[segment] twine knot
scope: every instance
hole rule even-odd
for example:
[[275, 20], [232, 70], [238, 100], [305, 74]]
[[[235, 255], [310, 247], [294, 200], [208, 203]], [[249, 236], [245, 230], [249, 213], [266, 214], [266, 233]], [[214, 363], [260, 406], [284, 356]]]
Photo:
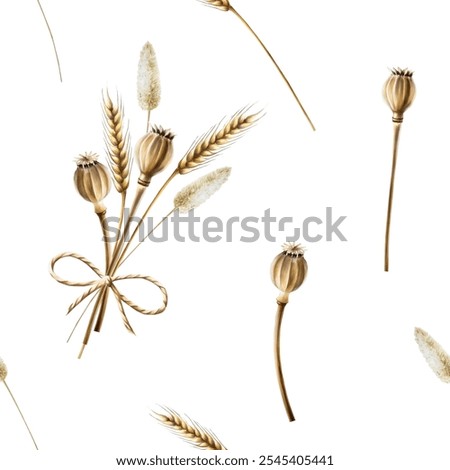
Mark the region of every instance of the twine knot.
[[[70, 252], [66, 252], [58, 255], [51, 260], [50, 265], [50, 274], [59, 283], [69, 286], [89, 287], [82, 295], [81, 295], [69, 306], [67, 315], [93, 293], [107, 289], [111, 289], [116, 299], [124, 324], [128, 331], [134, 333], [129, 321], [125, 313], [123, 302], [134, 310], [145, 315], [155, 315], [164, 312], [167, 306], [168, 300], [167, 290], [156, 280], [150, 276], [135, 274], [112, 276], [104, 273], [98, 268], [88, 259], [76, 253]], [[117, 288], [116, 283], [123, 280], [131, 280], [138, 279], [144, 280], [158, 287], [162, 295], [162, 304], [159, 308], [153, 309], [145, 309], [138, 305], [121, 293]], [[72, 281], [62, 278], [55, 273], [55, 266], [62, 258], [73, 258], [80, 261], [86, 265], [97, 275], [99, 279], [87, 281]]]

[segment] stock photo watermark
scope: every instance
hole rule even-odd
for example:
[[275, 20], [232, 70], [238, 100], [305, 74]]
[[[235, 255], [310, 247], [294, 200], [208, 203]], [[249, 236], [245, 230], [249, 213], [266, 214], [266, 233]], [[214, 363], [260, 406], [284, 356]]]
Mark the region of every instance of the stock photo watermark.
[[[271, 209], [266, 209], [261, 217], [251, 216], [241, 217], [235, 216], [225, 219], [214, 216], [209, 216], [203, 219], [195, 215], [194, 210], [182, 215], [177, 211], [164, 219], [155, 221], [151, 216], [144, 220], [134, 216], [130, 221], [130, 227], [124, 241], [128, 241], [134, 231], [138, 229], [138, 238], [140, 242], [148, 239], [153, 242], [165, 242], [171, 239], [180, 242], [184, 241], [217, 243], [222, 241], [229, 242], [238, 241], [244, 243], [252, 243], [262, 239], [271, 242], [276, 242], [276, 234], [283, 233], [286, 242], [295, 242], [302, 240], [309, 243], [339, 241], [343, 242], [347, 241], [342, 226], [347, 216], [334, 216], [332, 207], [326, 207], [324, 217], [312, 216], [306, 217], [298, 225], [292, 217], [277, 217], [271, 214]], [[120, 235], [118, 217], [107, 217], [106, 222], [106, 228], [109, 235], [107, 242], [116, 242]], [[130, 213], [125, 212], [125, 221]]]

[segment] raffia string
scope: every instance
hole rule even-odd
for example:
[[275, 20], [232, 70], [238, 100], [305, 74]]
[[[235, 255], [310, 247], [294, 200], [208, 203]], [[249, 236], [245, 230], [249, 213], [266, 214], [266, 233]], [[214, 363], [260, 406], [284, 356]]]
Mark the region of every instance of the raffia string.
[[[86, 258], [76, 253], [70, 252], [64, 252], [53, 258], [50, 263], [50, 274], [56, 281], [67, 286], [84, 287], [90, 287], [69, 306], [67, 314], [68, 314], [88, 297], [92, 294], [103, 289], [110, 288], [116, 298], [123, 321], [127, 330], [135, 334], [125, 313], [123, 303], [126, 304], [134, 310], [144, 315], [156, 315], [165, 311], [168, 301], [168, 297], [166, 289], [156, 280], [149, 276], [137, 274], [133, 274], [116, 276], [109, 276], [104, 273]], [[162, 306], [156, 309], [145, 309], [135, 303], [120, 292], [115, 284], [119, 280], [141, 279], [150, 282], [160, 289], [162, 296]], [[73, 258], [78, 260], [86, 265], [100, 278], [88, 281], [71, 281], [62, 278], [55, 273], [55, 266], [62, 258]]]

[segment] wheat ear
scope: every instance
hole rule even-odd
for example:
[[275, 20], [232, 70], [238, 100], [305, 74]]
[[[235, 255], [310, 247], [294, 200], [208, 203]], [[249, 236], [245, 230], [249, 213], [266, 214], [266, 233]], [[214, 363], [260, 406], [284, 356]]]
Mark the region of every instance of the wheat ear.
[[108, 162], [112, 173], [114, 185], [119, 193], [126, 191], [129, 185], [131, 161], [130, 141], [128, 129], [124, 129], [124, 125], [123, 121], [124, 115], [123, 106], [119, 96], [117, 99], [117, 104], [113, 103], [107, 90], [103, 95], [103, 113], [104, 137], [107, 150]]
[[185, 174], [197, 169], [206, 164], [230, 146], [258, 121], [263, 116], [261, 111], [254, 114], [248, 114], [248, 106], [236, 112], [225, 124], [220, 123], [212, 128], [194, 142], [191, 147], [178, 164], [178, 174]]
[[170, 408], [164, 407], [165, 414], [153, 412], [151, 415], [161, 423], [172, 431], [181, 438], [195, 447], [204, 450], [228, 450], [220, 441], [211, 431], [206, 429], [198, 423], [187, 417], [183, 417]]
[[40, 2], [40, 0], [37, 0], [37, 2], [45, 22], [52, 42], [57, 64], [60, 79], [61, 83], [63, 81], [62, 77], [62, 73], [58, 54], [55, 41], [53, 35], [52, 31], [43, 8]]

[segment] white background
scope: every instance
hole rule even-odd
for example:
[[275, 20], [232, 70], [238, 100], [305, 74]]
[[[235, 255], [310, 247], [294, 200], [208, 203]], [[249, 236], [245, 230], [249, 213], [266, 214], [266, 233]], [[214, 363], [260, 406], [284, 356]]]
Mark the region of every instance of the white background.
[[[115, 457], [192, 456], [200, 454], [159, 425], [148, 414], [160, 404], [169, 406], [212, 428], [234, 455], [256, 459], [260, 455], [332, 455], [336, 469], [447, 469], [450, 389], [434, 376], [419, 353], [413, 335], [415, 325], [425, 329], [450, 350], [448, 209], [450, 152], [448, 107], [450, 103], [447, 4], [443, 1], [382, 0], [378, 1], [235, 0], [235, 6], [260, 34], [292, 82], [318, 129], [313, 133], [280, 78], [258, 44], [232, 14], [206, 8], [193, 0], [42, 0], [60, 52], [64, 81], [60, 85], [49, 37], [35, 0], [3, 2], [0, 19], [1, 89], [1, 269], [0, 354], [9, 367], [8, 381], [41, 447], [36, 452], [5, 389], [0, 388], [0, 467], [7, 469], [115, 469]], [[138, 337], [126, 333], [114, 304], [110, 305], [101, 335], [94, 334], [82, 360], [76, 359], [86, 323], [82, 323], [69, 345], [65, 341], [81, 309], [65, 317], [66, 308], [83, 290], [59, 285], [48, 275], [48, 261], [61, 251], [76, 251], [100, 265], [103, 255], [96, 218], [90, 206], [77, 195], [72, 184], [73, 160], [81, 151], [103, 152], [100, 99], [102, 87], [122, 94], [134, 143], [144, 130], [146, 114], [137, 106], [135, 86], [139, 50], [148, 39], [157, 50], [163, 89], [162, 101], [152, 120], [176, 132], [174, 166], [195, 138], [223, 117], [252, 102], [268, 111], [265, 118], [209, 168], [231, 165], [234, 173], [222, 190], [196, 212], [201, 217], [261, 216], [268, 207], [276, 217], [291, 216], [299, 223], [307, 216], [324, 217], [326, 207], [347, 218], [341, 229], [349, 240], [309, 244], [306, 256], [310, 269], [308, 278], [287, 307], [282, 336], [283, 362], [287, 386], [297, 421], [287, 422], [275, 378], [272, 351], [276, 290], [269, 278], [269, 266], [286, 234], [278, 233], [276, 242], [240, 243], [238, 230], [234, 242], [147, 244], [123, 268], [123, 273], [150, 274], [169, 289], [169, 309], [157, 318], [128, 313]], [[401, 136], [391, 242], [391, 273], [383, 273], [383, 242], [392, 146], [391, 112], [382, 99], [382, 86], [394, 65], [414, 69], [418, 97], [406, 114]], [[157, 207], [154, 216], [165, 214], [176, 191], [199, 174], [177, 178]], [[159, 305], [159, 293], [140, 291], [135, 298], [148, 306]], [[60, 270], [78, 280], [87, 274], [81, 265], [68, 264]], [[113, 191], [107, 201], [111, 215], [117, 212], [118, 196]], [[154, 180], [150, 193], [165, 180], [162, 174]]]

